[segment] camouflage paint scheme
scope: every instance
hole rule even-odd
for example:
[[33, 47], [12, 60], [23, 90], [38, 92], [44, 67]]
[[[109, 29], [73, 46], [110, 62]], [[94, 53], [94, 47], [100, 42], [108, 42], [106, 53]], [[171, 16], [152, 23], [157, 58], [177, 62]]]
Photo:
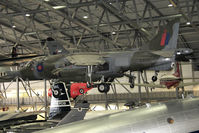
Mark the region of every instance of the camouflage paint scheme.
[[[105, 81], [118, 77], [122, 77], [124, 72], [129, 70], [133, 71], [152, 70], [158, 71], [167, 70], [172, 70], [172, 64], [175, 60], [175, 55], [177, 43], [178, 34], [179, 26], [179, 21], [175, 20], [168, 23], [168, 25], [161, 27], [159, 31], [155, 37], [150, 41], [148, 45], [144, 45], [139, 49], [132, 49], [128, 51], [111, 52], [101, 53], [94, 53], [80, 54], [82, 53], [74, 54], [68, 54], [70, 53], [65, 54], [65, 51], [61, 54], [46, 56], [48, 57], [39, 57], [34, 59], [26, 64], [20, 71], [14, 72], [8, 72], [7, 76], [13, 77], [18, 76], [22, 77], [24, 79], [34, 80], [43, 79], [56, 79], [67, 82], [73, 81], [74, 82], [83, 82], [88, 81], [88, 67], [92, 65], [92, 81], [97, 81], [104, 77]], [[48, 42], [51, 43], [55, 44], [55, 42]], [[169, 35], [167, 38], [167, 34]], [[60, 50], [56, 50], [56, 52]]]

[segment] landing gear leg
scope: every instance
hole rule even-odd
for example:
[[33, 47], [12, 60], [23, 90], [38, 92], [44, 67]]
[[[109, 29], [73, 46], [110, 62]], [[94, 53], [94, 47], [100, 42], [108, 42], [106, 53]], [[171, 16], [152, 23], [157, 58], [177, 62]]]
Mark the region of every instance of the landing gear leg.
[[185, 97], [185, 93], [184, 88], [183, 86], [181, 96], [183, 100]]
[[92, 76], [92, 69], [93, 67], [92, 66], [88, 66], [87, 73], [89, 79], [88, 80], [87, 84], [87, 88], [91, 88]]
[[176, 98], [179, 99], [179, 87], [176, 87]]
[[134, 81], [135, 79], [133, 75], [132, 77], [132, 72], [130, 71], [129, 81], [130, 85], [130, 88], [134, 88]]
[[92, 86], [90, 82], [87, 82], [87, 88], [91, 88]]

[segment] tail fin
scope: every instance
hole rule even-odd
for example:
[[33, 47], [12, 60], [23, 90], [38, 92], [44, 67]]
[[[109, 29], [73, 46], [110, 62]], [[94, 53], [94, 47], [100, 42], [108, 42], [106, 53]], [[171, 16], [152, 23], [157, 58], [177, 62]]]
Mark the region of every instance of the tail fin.
[[17, 47], [13, 47], [11, 53], [11, 57], [14, 58], [18, 56], [17, 49]]
[[50, 37], [48, 37], [46, 41], [46, 47], [48, 47], [49, 53], [50, 55], [61, 54], [65, 53], [69, 53], [59, 42]]
[[83, 120], [86, 114], [89, 109], [89, 105], [91, 104], [87, 103], [87, 101], [82, 102], [84, 103], [76, 103], [74, 107], [74, 109], [72, 109], [60, 122], [56, 125], [59, 126], [65, 124], [71, 123], [76, 121]]
[[64, 83], [56, 83], [52, 88], [52, 95], [50, 109], [49, 115], [49, 119], [57, 119], [61, 120], [64, 116], [70, 112], [71, 108], [69, 100], [70, 100], [67, 94], [68, 93], [64, 85], [62, 84]]
[[180, 67], [178, 61], [176, 64], [176, 70], [174, 74], [173, 75], [177, 77], [180, 77]]
[[148, 46], [144, 46], [144, 49], [151, 50], [168, 50], [175, 49], [177, 47], [177, 43], [179, 28], [179, 19], [174, 19], [176, 20], [170, 21], [167, 25], [163, 26], [161, 26], [160, 25], [159, 30], [156, 36], [150, 41]]

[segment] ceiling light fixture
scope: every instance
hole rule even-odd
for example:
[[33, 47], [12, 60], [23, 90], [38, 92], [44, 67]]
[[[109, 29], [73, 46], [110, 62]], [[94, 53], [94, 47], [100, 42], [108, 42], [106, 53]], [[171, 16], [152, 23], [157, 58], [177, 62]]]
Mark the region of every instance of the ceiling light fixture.
[[49, 2], [51, 0], [44, 0], [45, 2]]
[[12, 28], [16, 28], [15, 24], [14, 26], [13, 24]]
[[57, 9], [62, 9], [67, 7], [65, 6], [55, 6], [52, 8]]
[[86, 15], [82, 17], [85, 19], [87, 19], [89, 17]]
[[31, 35], [35, 35], [37, 33], [35, 32], [31, 32], [23, 34], [26, 36]]
[[190, 25], [191, 23], [192, 22], [187, 22], [186, 25]]
[[169, 4], [168, 7], [173, 7], [173, 5], [171, 4]]
[[31, 15], [29, 14], [25, 14], [26, 17], [29, 17]]
[[114, 31], [111, 33], [114, 35], [117, 33]]

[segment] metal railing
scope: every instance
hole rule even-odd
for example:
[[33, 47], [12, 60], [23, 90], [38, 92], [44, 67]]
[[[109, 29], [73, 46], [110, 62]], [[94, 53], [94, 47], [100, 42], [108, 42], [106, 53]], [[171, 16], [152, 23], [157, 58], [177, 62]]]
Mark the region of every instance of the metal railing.
[[[131, 101], [135, 100], [139, 98], [139, 94], [137, 93], [122, 93], [118, 94], [107, 94], [107, 96], [103, 95], [105, 94], [101, 94], [89, 95], [85, 96], [85, 100], [86, 100], [90, 103], [104, 103], [106, 100], [110, 102], [115, 102], [113, 101], [117, 100], [120, 102], [124, 102]], [[174, 91], [170, 91], [166, 92], [153, 92], [149, 93], [149, 97], [146, 93], [142, 93], [141, 96], [141, 97], [143, 101], [150, 100], [155, 100], [159, 101], [163, 100], [176, 99], [176, 92]], [[41, 105], [44, 103], [37, 97], [29, 97], [23, 98], [23, 97], [18, 101], [20, 101], [20, 105], [33, 105], [38, 104], [36, 105]], [[8, 98], [6, 99], [1, 99], [0, 101], [0, 105], [17, 105], [17, 99], [15, 98]], [[186, 91], [185, 94], [185, 96], [189, 95], [193, 95], [194, 96], [199, 97], [199, 91]], [[50, 101], [51, 99], [49, 96], [47, 100], [48, 101], [48, 105], [50, 105]]]

